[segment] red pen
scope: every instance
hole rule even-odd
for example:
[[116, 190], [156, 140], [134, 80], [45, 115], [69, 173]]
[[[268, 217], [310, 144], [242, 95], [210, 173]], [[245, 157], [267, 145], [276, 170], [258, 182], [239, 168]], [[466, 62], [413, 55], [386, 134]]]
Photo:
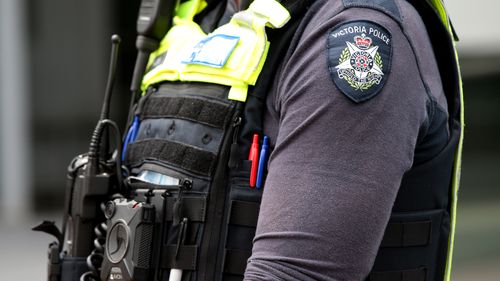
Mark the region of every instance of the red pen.
[[252, 160], [250, 175], [250, 188], [254, 188], [256, 184], [258, 168], [259, 158], [259, 136], [258, 134], [254, 134], [252, 143], [249, 154], [248, 160]]

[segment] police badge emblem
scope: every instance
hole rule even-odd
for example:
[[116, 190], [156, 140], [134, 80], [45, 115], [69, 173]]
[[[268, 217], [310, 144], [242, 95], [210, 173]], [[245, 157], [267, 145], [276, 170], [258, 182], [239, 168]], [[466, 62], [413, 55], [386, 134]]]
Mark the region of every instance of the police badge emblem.
[[343, 24], [334, 28], [329, 35], [327, 44], [328, 50], [328, 65], [331, 77], [337, 87], [343, 93], [352, 100], [357, 103], [370, 99], [378, 93], [382, 88], [390, 69], [391, 52], [392, 52], [390, 35], [386, 29], [375, 23], [366, 21], [359, 21]]

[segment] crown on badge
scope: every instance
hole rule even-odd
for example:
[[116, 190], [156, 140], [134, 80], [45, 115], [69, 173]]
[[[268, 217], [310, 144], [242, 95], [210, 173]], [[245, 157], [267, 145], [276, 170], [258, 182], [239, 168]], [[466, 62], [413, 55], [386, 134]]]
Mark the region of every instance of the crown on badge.
[[371, 45], [372, 43], [372, 39], [370, 37], [366, 37], [366, 36], [364, 33], [360, 35], [362, 36], [355, 36], [354, 39], [356, 46], [361, 49], [368, 49]]

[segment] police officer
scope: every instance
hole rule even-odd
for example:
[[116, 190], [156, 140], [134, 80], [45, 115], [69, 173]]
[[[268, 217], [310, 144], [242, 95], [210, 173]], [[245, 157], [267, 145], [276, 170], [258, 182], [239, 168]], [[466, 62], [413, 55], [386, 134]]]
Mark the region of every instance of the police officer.
[[[67, 214], [76, 217], [71, 251], [61, 253], [63, 240], [51, 245], [50, 279], [73, 280], [79, 275], [83, 281], [88, 279], [143, 281], [168, 279], [178, 281], [249, 280], [450, 281], [463, 129], [463, 101], [452, 27], [441, 0], [258, 0], [248, 1], [185, 0], [178, 3], [169, 33], [158, 32], [154, 40], [139, 33], [137, 44], [141, 52], [132, 84], [134, 94], [142, 93], [131, 114], [123, 147], [123, 162], [128, 172], [122, 195], [106, 205], [107, 228], [96, 214], [97, 204], [115, 192], [110, 173], [98, 171], [99, 131], [106, 120], [100, 120], [92, 139], [87, 163], [77, 156], [71, 176], [78, 175], [71, 184]], [[142, 30], [140, 22], [152, 20], [152, 1], [143, 1], [138, 31], [158, 31], [154, 28]], [[44, 223], [38, 229], [54, 233], [54, 224]], [[161, 14], [154, 23], [165, 24], [170, 17]], [[265, 135], [259, 161], [259, 135]], [[142, 73], [151, 50], [151, 57], [144, 78]], [[96, 243], [91, 238], [95, 226]]]
[[[310, 9], [297, 31], [292, 46], [274, 77], [274, 85], [266, 100], [264, 131], [270, 138], [274, 148], [269, 161], [269, 167], [252, 254], [245, 272], [245, 280], [364, 280], [372, 270], [391, 212], [426, 211], [449, 207], [449, 201], [441, 205], [432, 192], [448, 194], [450, 177], [449, 162], [445, 172], [438, 175], [428, 169], [420, 175], [431, 178], [442, 177], [449, 183], [439, 187], [431, 182], [427, 186], [423, 184], [406, 195], [398, 196], [398, 191], [412, 170], [440, 155], [450, 141], [450, 117], [449, 108], [435, 52], [420, 13], [406, 0], [382, 1], [337, 1], [318, 0]], [[370, 280], [443, 280], [449, 239], [436, 240], [434, 249], [426, 258], [435, 267], [424, 273], [415, 273], [405, 279], [404, 273], [374, 277]], [[410, 250], [397, 261], [394, 257], [379, 264], [382, 269], [385, 263], [404, 264], [404, 259], [413, 260], [417, 250]], [[440, 232], [440, 227], [449, 228], [447, 224], [437, 223], [432, 231]], [[395, 252], [404, 249], [404, 245], [392, 245]], [[396, 197], [405, 203], [395, 203]], [[447, 214], [439, 219], [447, 221]], [[415, 203], [421, 200], [427, 203]]]
[[[177, 276], [177, 280], [242, 280], [275, 280], [441, 281], [450, 279], [463, 121], [462, 98], [451, 24], [441, 1], [393, 0], [349, 0], [283, 1], [263, 0], [222, 2], [192, 0], [180, 2], [173, 25], [155, 52], [143, 81], [144, 94], [138, 103], [128, 136], [136, 135], [124, 146], [124, 161], [136, 180], [150, 172], [186, 181], [164, 199], [167, 204], [155, 206], [164, 213], [160, 223], [169, 230], [156, 241], [157, 249], [137, 251], [146, 257], [152, 250], [157, 258], [156, 276]], [[253, 189], [257, 164], [256, 151], [259, 136], [252, 138], [253, 133], [268, 135], [271, 146], [264, 189]], [[105, 259], [103, 268], [111, 269], [118, 262]], [[110, 270], [102, 270], [103, 279], [110, 276]], [[273, 32], [264, 26], [281, 29]], [[122, 264], [121, 271], [129, 270]]]

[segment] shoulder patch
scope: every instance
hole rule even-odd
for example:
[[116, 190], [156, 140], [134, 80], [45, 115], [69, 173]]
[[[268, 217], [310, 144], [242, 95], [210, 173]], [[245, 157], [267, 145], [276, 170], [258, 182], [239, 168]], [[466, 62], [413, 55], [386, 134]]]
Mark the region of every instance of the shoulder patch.
[[354, 102], [359, 103], [367, 100], [375, 96], [383, 87], [390, 71], [391, 63], [392, 49], [391, 34], [384, 28], [378, 24], [370, 21], [353, 21], [338, 25], [329, 32], [327, 40], [327, 53], [328, 67], [332, 80], [339, 90]]

